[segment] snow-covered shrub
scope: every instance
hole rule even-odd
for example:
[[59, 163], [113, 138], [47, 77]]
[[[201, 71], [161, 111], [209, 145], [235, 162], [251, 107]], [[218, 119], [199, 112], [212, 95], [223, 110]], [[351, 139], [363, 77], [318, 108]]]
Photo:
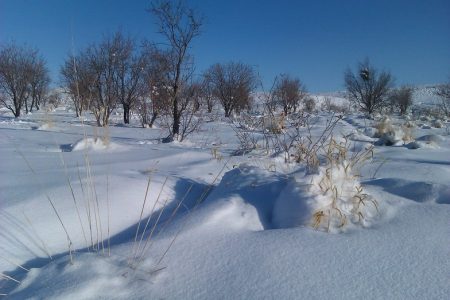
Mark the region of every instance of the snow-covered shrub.
[[247, 114], [242, 113], [240, 116], [233, 118], [232, 127], [239, 141], [239, 148], [236, 152], [236, 154], [240, 154], [247, 153], [259, 147], [258, 143], [259, 139], [261, 124], [261, 118]]
[[403, 126], [408, 128], [412, 128], [416, 127], [416, 124], [411, 120], [405, 118], [406, 120], [406, 121], [403, 125]]
[[408, 142], [413, 140], [412, 129], [413, 124], [405, 123], [405, 125], [401, 126], [394, 125], [389, 117], [383, 117], [380, 122], [376, 124], [375, 129], [376, 127], [376, 132], [374, 136], [375, 137], [379, 138], [377, 145], [383, 145], [390, 146]]
[[263, 119], [263, 126], [264, 130], [270, 132], [268, 133], [281, 134], [285, 127], [285, 115], [283, 114], [277, 115], [273, 115], [269, 114], [268, 116], [264, 116]]
[[444, 126], [443, 122], [441, 120], [437, 119], [436, 119], [431, 122], [431, 126], [437, 128], [443, 128]]
[[363, 226], [369, 225], [371, 221], [378, 213], [378, 205], [376, 200], [364, 192], [364, 190], [359, 181], [359, 167], [372, 157], [373, 153], [373, 147], [369, 147], [364, 150], [349, 156], [349, 144], [347, 139], [338, 144], [333, 138], [328, 145], [327, 156], [327, 164], [318, 168], [318, 174], [313, 176], [310, 191], [312, 198], [313, 213], [312, 218], [312, 225], [315, 229], [338, 230], [348, 224], [359, 224]]

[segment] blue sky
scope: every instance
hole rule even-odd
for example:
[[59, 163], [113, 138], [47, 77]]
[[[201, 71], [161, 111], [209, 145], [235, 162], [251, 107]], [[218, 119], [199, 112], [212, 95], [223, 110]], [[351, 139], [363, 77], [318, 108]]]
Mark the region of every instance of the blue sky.
[[[266, 89], [270, 88], [271, 82], [277, 74], [286, 73], [300, 77], [310, 92], [323, 92], [343, 89], [343, 71], [368, 57], [377, 68], [390, 71], [396, 79], [397, 84], [420, 84], [444, 82], [450, 79], [450, 0], [444, 0], [380, 0], [292, 1], [282, 0], [232, 0], [222, 1], [190, 0], [189, 4], [197, 8], [206, 18], [203, 34], [194, 41], [191, 52], [194, 56], [198, 74], [215, 62], [239, 61], [255, 66], [262, 78]], [[146, 10], [151, 2], [144, 0], [0, 0], [0, 44], [12, 41], [37, 47], [47, 60], [53, 79], [57, 82], [59, 68], [72, 48], [80, 49], [91, 43], [98, 41], [105, 35], [120, 29], [138, 39], [145, 38], [158, 42], [162, 39], [156, 32], [155, 19]]]

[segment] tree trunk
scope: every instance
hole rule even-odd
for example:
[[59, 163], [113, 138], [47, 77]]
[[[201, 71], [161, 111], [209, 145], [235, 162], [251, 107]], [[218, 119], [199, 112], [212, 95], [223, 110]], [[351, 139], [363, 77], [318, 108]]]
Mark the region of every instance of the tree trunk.
[[28, 108], [28, 100], [26, 97], [24, 101], [25, 103], [24, 102], [25, 105], [26, 113], [27, 115], [29, 111]]
[[124, 109], [123, 118], [125, 119], [123, 119], [125, 124], [129, 124], [130, 120], [130, 105], [126, 104], [123, 104], [123, 111]]
[[211, 113], [212, 112], [212, 108], [213, 108], [212, 104], [209, 100], [207, 103], [207, 107], [208, 113]]
[[38, 112], [40, 110], [40, 106], [41, 100], [39, 95], [36, 99], [35, 103], [35, 107]]
[[178, 135], [179, 133], [180, 121], [180, 117], [178, 109], [178, 99], [176, 98], [174, 99], [173, 116], [173, 135], [174, 137]]
[[35, 104], [35, 99], [33, 96], [32, 101], [30, 107], [30, 112], [34, 111], [33, 110], [33, 108]]
[[18, 100], [15, 94], [14, 95], [13, 102], [15, 110], [14, 109], [13, 113], [15, 117], [16, 118], [20, 117], [21, 112], [21, 108], [22, 104], [20, 100], [19, 102], [19, 98]]
[[155, 111], [152, 115], [149, 125], [151, 127], [153, 127], [153, 125], [158, 115], [157, 111], [156, 113]]
[[224, 105], [224, 109], [225, 115], [226, 118], [230, 117], [232, 111], [231, 107], [230, 107], [226, 105]]

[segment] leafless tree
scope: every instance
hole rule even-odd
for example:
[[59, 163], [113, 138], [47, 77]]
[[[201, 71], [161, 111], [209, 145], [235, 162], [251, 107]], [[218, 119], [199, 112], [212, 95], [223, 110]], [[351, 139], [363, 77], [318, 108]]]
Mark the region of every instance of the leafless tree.
[[53, 90], [47, 95], [46, 99], [42, 99], [46, 101], [45, 102], [44, 105], [48, 105], [51, 106], [46, 108], [51, 109], [58, 107], [61, 104], [62, 100], [61, 93], [55, 90]]
[[442, 100], [440, 105], [441, 109], [446, 116], [450, 116], [450, 82], [448, 82], [448, 83], [440, 85], [437, 90], [436, 93], [437, 96], [441, 97]]
[[2, 105], [3, 105], [13, 113], [16, 118], [20, 116], [22, 107], [29, 96], [30, 92], [31, 72], [30, 72], [34, 59], [37, 54], [36, 50], [23, 46], [19, 46], [15, 44], [4, 45], [0, 50], [0, 93], [3, 95], [0, 99]]
[[145, 96], [141, 97], [137, 109], [139, 116], [140, 114], [142, 126], [147, 126], [152, 127], [158, 116], [162, 114], [170, 114], [171, 108], [170, 78], [171, 64], [170, 59], [171, 57], [168, 52], [157, 48], [154, 44], [145, 41], [143, 45], [142, 55], [146, 60], [144, 73], [145, 91]]
[[203, 94], [202, 87], [200, 83], [196, 82], [190, 82], [184, 89], [180, 96], [180, 114], [181, 118], [180, 123], [180, 141], [183, 141], [185, 137], [197, 130], [201, 124], [202, 120], [201, 117], [196, 116], [196, 112], [197, 112], [199, 108], [198, 106], [201, 101]]
[[279, 79], [276, 84], [274, 91], [274, 100], [278, 103], [280, 103], [283, 109], [285, 115], [296, 111], [300, 103], [306, 96], [306, 90], [304, 86], [298, 78], [292, 78], [288, 75], [280, 75]]
[[169, 50], [171, 54], [171, 69], [168, 84], [170, 93], [170, 97], [172, 109], [172, 118], [171, 131], [172, 137], [177, 138], [180, 133], [180, 124], [181, 120], [180, 109], [180, 89], [186, 85], [192, 72], [192, 61], [189, 59], [188, 50], [194, 38], [199, 35], [203, 22], [203, 18], [194, 10], [185, 6], [182, 1], [174, 2], [165, 0], [163, 1], [153, 1], [150, 11], [157, 19], [157, 23], [159, 27], [159, 31], [165, 38], [169, 45]]
[[404, 115], [411, 106], [413, 102], [412, 101], [412, 90], [410, 87], [404, 86], [397, 89], [392, 90], [391, 93], [390, 98], [391, 104], [393, 108], [398, 109], [401, 115]]
[[203, 93], [202, 92], [203, 97], [202, 98], [203, 102], [206, 106], [208, 113], [211, 113], [213, 109], [216, 104], [216, 98], [214, 95], [213, 90], [214, 92], [214, 87], [211, 81], [204, 77], [201, 83], [201, 85]]
[[387, 101], [390, 89], [393, 83], [392, 75], [388, 72], [384, 71], [380, 73], [370, 64], [368, 60], [366, 60], [358, 65], [357, 75], [349, 69], [344, 74], [345, 87], [346, 87], [349, 100], [353, 102], [358, 108], [370, 115], [375, 111], [379, 110], [387, 105]]
[[114, 67], [114, 76], [115, 92], [117, 95], [118, 101], [123, 105], [123, 116], [125, 125], [130, 123], [130, 112], [137, 103], [138, 99], [144, 95], [145, 91], [145, 82], [146, 58], [139, 53], [138, 52], [134, 41], [129, 37], [124, 36], [121, 32], [117, 32], [113, 37], [111, 42], [111, 46], [113, 50], [113, 54], [114, 59], [112, 63]]
[[61, 77], [61, 83], [65, 91], [69, 96], [72, 99], [77, 117], [81, 116], [82, 112], [89, 109], [94, 93], [94, 89], [95, 75], [90, 68], [88, 58], [84, 52], [76, 56], [71, 55], [67, 58], [60, 71]]
[[90, 46], [86, 52], [89, 69], [94, 76], [94, 96], [93, 96], [90, 108], [96, 118], [97, 124], [99, 126], [107, 126], [109, 123], [109, 117], [119, 100], [119, 96], [117, 92], [117, 67], [119, 59], [117, 56], [119, 55], [117, 42], [114, 37], [106, 37], [100, 44]]
[[48, 92], [50, 82], [50, 78], [49, 73], [45, 60], [41, 57], [37, 56], [31, 67], [30, 82], [30, 94], [32, 102], [29, 110], [32, 111], [34, 106], [38, 111], [40, 108], [41, 102]]
[[237, 112], [250, 107], [252, 99], [250, 94], [256, 86], [257, 78], [255, 73], [251, 66], [242, 63], [230, 62], [226, 64], [214, 64], [205, 72], [204, 76], [212, 85], [213, 95], [219, 100], [223, 107], [225, 112], [225, 117], [230, 117], [233, 111]]

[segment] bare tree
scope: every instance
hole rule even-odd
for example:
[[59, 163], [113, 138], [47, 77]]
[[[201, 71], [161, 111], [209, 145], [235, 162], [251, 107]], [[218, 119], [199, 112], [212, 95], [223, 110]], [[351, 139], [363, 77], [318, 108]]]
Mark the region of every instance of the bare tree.
[[212, 86], [213, 95], [219, 100], [223, 107], [225, 112], [225, 117], [230, 117], [233, 111], [239, 112], [244, 109], [249, 108], [252, 100], [251, 93], [256, 86], [257, 78], [255, 73], [251, 66], [242, 63], [230, 62], [226, 64], [214, 64], [204, 74], [205, 79], [209, 81]]
[[138, 99], [144, 95], [145, 89], [145, 84], [144, 77], [147, 59], [138, 52], [134, 41], [129, 37], [124, 36], [121, 32], [117, 32], [112, 39], [112, 44], [114, 60], [113, 62], [114, 68], [114, 80], [117, 97], [119, 102], [122, 104], [124, 112], [123, 113], [124, 123], [129, 125], [130, 119], [130, 112], [137, 103]]
[[178, 1], [174, 3], [171, 1], [153, 1], [150, 11], [158, 20], [159, 31], [166, 39], [169, 44], [169, 50], [171, 54], [171, 67], [169, 79], [170, 95], [172, 110], [172, 118], [171, 131], [172, 137], [177, 138], [180, 133], [180, 122], [181, 120], [179, 99], [180, 95], [180, 89], [187, 83], [192, 72], [192, 64], [189, 58], [188, 51], [190, 45], [193, 39], [199, 35], [203, 22], [202, 18], [193, 9], [186, 7], [182, 1]]
[[45, 100], [45, 103], [42, 104], [51, 106], [48, 108], [51, 109], [58, 107], [61, 103], [62, 101], [61, 97], [61, 93], [55, 90], [54, 90], [49, 93]]
[[98, 45], [92, 45], [87, 49], [86, 53], [88, 61], [89, 69], [95, 77], [93, 82], [94, 88], [94, 95], [90, 107], [96, 119], [98, 126], [107, 126], [109, 123], [109, 117], [119, 100], [119, 96], [117, 92], [117, 83], [116, 79], [117, 73], [117, 66], [119, 59], [117, 58], [118, 52], [116, 41], [113, 37], [107, 37]]
[[37, 51], [24, 46], [22, 47], [14, 44], [10, 44], [0, 48], [0, 93], [4, 95], [0, 99], [2, 105], [3, 105], [13, 113], [16, 118], [20, 116], [22, 107], [28, 98], [30, 93], [31, 69], [34, 59], [37, 55]]
[[211, 113], [213, 109], [216, 104], [216, 98], [214, 94], [214, 88], [213, 84], [207, 77], [203, 76], [203, 80], [201, 81], [202, 95], [202, 101], [206, 106], [208, 114], [209, 113]]
[[39, 111], [42, 100], [48, 92], [50, 82], [50, 78], [49, 73], [45, 60], [41, 57], [37, 57], [31, 67], [30, 82], [30, 95], [32, 101], [30, 107], [30, 111], [32, 111], [34, 106]]
[[276, 83], [274, 91], [274, 100], [278, 103], [280, 103], [283, 109], [285, 115], [296, 111], [300, 103], [306, 96], [306, 90], [304, 86], [298, 78], [292, 78], [288, 75], [280, 75], [280, 80]]
[[70, 97], [72, 99], [77, 117], [81, 116], [83, 111], [88, 110], [94, 93], [94, 87], [95, 75], [90, 68], [88, 59], [85, 52], [77, 56], [70, 55], [66, 60], [60, 71], [61, 77], [61, 83], [65, 90], [65, 91]]
[[152, 127], [157, 117], [163, 114], [170, 114], [171, 108], [170, 77], [171, 65], [170, 59], [171, 57], [169, 52], [158, 49], [154, 44], [145, 41], [143, 45], [142, 56], [146, 60], [144, 74], [145, 96], [140, 98], [138, 107], [138, 112], [141, 117], [142, 126], [147, 126]]
[[349, 68], [344, 75], [345, 87], [346, 87], [349, 100], [353, 102], [360, 109], [370, 115], [375, 111], [379, 110], [387, 105], [387, 101], [390, 89], [393, 83], [392, 77], [390, 73], [384, 71], [379, 73], [367, 60], [359, 64], [357, 74], [353, 73]]
[[436, 93], [437, 96], [441, 97], [442, 100], [441, 103], [440, 107], [443, 112], [446, 116], [450, 116], [450, 82], [448, 82], [448, 83], [440, 85], [437, 90]]
[[197, 130], [200, 126], [202, 121], [203, 120], [195, 115], [199, 108], [198, 106], [201, 101], [203, 94], [202, 87], [200, 83], [196, 82], [190, 82], [184, 89], [183, 87], [183, 92], [180, 96], [180, 114], [181, 118], [180, 123], [180, 141], [183, 141], [185, 137]]
[[390, 99], [392, 107], [398, 109], [401, 115], [404, 115], [411, 106], [413, 102], [412, 101], [412, 90], [410, 87], [404, 86], [397, 89], [395, 89], [391, 92]]

